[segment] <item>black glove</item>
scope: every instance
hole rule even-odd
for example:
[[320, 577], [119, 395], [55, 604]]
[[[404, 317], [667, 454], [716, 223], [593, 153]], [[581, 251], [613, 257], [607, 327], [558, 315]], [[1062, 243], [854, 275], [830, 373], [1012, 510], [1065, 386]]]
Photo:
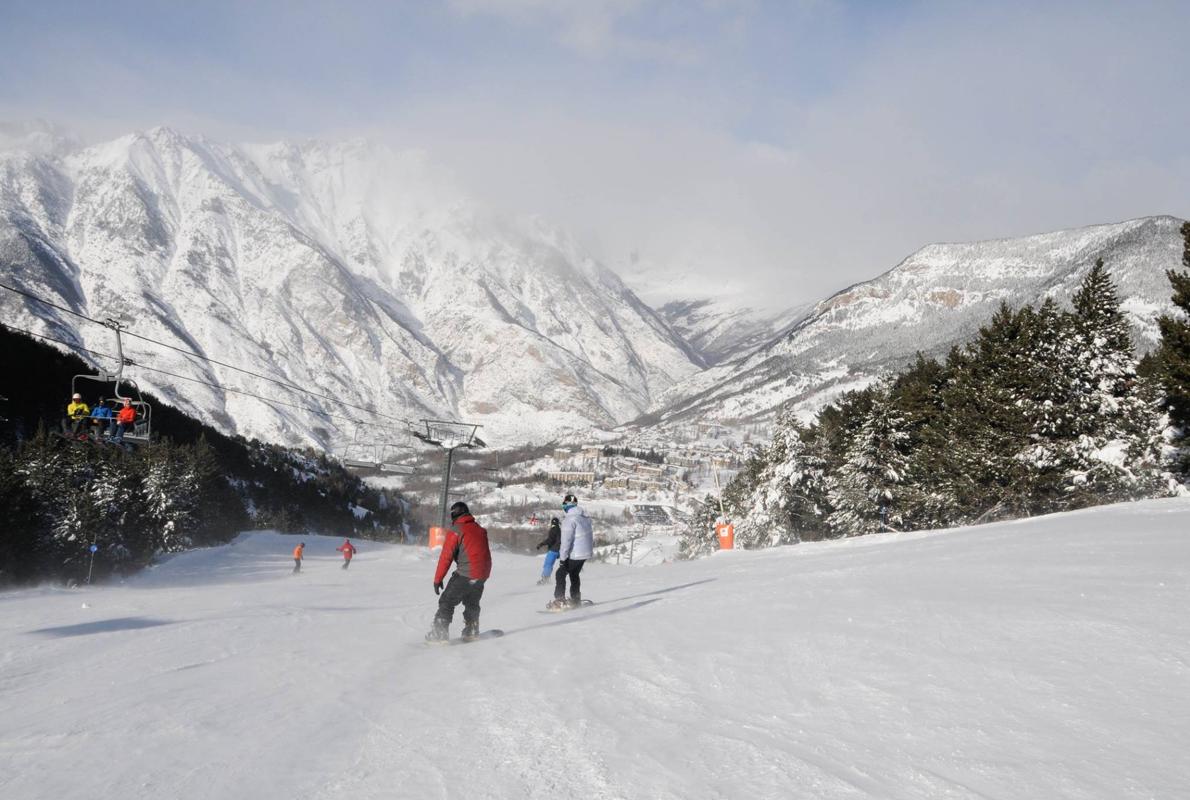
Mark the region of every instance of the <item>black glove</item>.
[[440, 594], [443, 589], [443, 583], [441, 581], [433, 583], [433, 587], [436, 595]]

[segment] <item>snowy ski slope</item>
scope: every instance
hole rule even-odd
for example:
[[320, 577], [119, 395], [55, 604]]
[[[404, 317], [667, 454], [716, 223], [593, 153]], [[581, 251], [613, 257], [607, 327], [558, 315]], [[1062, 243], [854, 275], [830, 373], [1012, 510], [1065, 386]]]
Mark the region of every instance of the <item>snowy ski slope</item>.
[[484, 608], [483, 626], [506, 629], [506, 637], [460, 647], [430, 648], [419, 643], [433, 611], [432, 556], [421, 549], [365, 543], [349, 571], [339, 569], [335, 539], [309, 537], [304, 574], [290, 576], [293, 536], [246, 534], [234, 545], [177, 557], [122, 585], [80, 590], [35, 589], [0, 595], [0, 797], [18, 800], [85, 798], [749, 798], [1177, 798], [1190, 792], [1190, 502], [1174, 498], [939, 533], [878, 536], [641, 568], [589, 565], [585, 593], [600, 605], [566, 615], [539, 614], [549, 590], [533, 585], [540, 560], [498, 553]]

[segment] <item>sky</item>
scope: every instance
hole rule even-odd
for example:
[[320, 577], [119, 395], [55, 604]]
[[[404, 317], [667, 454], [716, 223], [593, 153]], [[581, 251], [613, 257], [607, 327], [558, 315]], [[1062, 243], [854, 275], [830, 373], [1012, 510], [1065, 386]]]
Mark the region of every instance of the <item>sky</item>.
[[570, 229], [593, 254], [620, 272], [653, 303], [678, 297], [719, 295], [776, 309], [802, 304], [882, 273], [925, 243], [1007, 237], [1157, 214], [1190, 215], [1190, 47], [1190, 2], [840, 2], [833, 0], [445, 0], [441, 2], [78, 2], [0, 2], [0, 121], [50, 120], [92, 141], [162, 124], [231, 141], [361, 136], [425, 152], [490, 207], [513, 214], [531, 214]]

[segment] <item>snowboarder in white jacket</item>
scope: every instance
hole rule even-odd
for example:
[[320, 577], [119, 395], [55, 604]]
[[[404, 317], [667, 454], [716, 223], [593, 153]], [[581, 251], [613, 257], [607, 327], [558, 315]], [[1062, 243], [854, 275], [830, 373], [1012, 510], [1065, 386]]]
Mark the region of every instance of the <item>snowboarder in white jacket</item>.
[[[548, 605], [552, 608], [576, 607], [581, 605], [581, 583], [579, 575], [585, 561], [593, 555], [593, 532], [592, 521], [583, 508], [578, 505], [577, 497], [573, 494], [568, 494], [564, 497], [562, 506], [565, 512], [561, 524], [561, 536], [556, 574], [554, 600]], [[569, 602], [566, 598], [566, 577], [570, 576], [570, 587]]]

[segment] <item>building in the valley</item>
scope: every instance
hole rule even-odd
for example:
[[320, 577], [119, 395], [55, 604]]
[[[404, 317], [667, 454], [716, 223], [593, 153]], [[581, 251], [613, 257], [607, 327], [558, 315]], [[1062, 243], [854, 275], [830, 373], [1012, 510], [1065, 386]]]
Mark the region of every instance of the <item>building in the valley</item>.
[[650, 464], [635, 464], [633, 470], [634, 474], [645, 478], [656, 479], [660, 478], [664, 473], [664, 467]]
[[563, 470], [547, 471], [547, 476], [549, 480], [570, 485], [585, 485], [589, 486], [594, 484], [596, 477], [595, 471]]

